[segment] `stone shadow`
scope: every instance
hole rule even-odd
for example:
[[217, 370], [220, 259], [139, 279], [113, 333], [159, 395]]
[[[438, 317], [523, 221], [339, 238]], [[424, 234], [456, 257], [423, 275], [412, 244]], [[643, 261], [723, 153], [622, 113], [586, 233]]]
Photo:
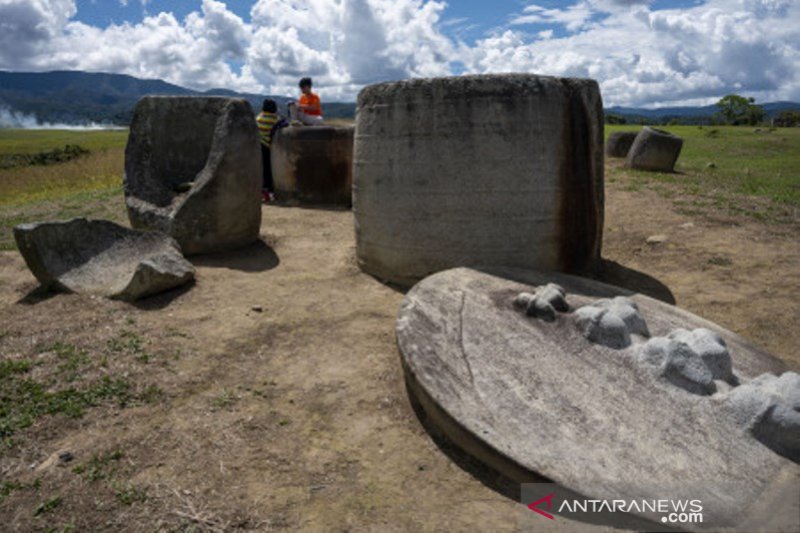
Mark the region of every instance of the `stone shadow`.
[[181, 286], [161, 293], [150, 296], [130, 303], [137, 308], [141, 310], [148, 311], [160, 310], [167, 307], [180, 297], [189, 292], [195, 285], [197, 281], [193, 280]]
[[627, 267], [614, 261], [603, 259], [597, 273], [591, 277], [599, 281], [643, 294], [650, 297], [672, 305], [676, 305], [676, 300], [671, 290], [663, 283], [657, 279], [649, 275]]
[[38, 281], [36, 287], [28, 292], [16, 302], [17, 304], [28, 305], [35, 305], [48, 300], [58, 295], [60, 293], [44, 287], [38, 284]]
[[195, 266], [215, 268], [225, 268], [247, 272], [262, 272], [270, 270], [280, 265], [280, 259], [273, 249], [260, 239], [252, 244], [233, 251], [210, 254], [196, 255], [189, 258]]

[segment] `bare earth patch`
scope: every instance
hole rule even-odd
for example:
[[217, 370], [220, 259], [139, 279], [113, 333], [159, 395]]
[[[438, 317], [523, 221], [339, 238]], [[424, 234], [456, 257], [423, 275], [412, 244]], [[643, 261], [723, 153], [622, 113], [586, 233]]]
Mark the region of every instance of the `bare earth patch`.
[[[3, 360], [31, 361], [32, 366], [7, 378], [45, 383], [52, 394], [66, 387], [90, 390], [107, 380], [124, 380], [127, 396], [101, 396], [78, 417], [57, 410], [4, 437], [0, 455], [0, 523], [9, 530], [182, 530], [194, 527], [201, 530], [514, 530], [525, 508], [490, 487], [495, 480], [476, 466], [455, 461], [424, 431], [406, 395], [394, 338], [394, 322], [403, 294], [359, 272], [354, 261], [353, 219], [351, 212], [272, 207], [264, 208], [263, 243], [234, 254], [198, 258], [196, 286], [143, 301], [138, 306], [79, 296], [30, 294], [37, 284], [16, 252], [0, 252], [0, 352]], [[607, 280], [665, 299], [720, 324], [764, 346], [799, 369], [797, 320], [800, 315], [800, 245], [793, 225], [766, 225], [751, 218], [716, 215], [692, 216], [677, 213], [669, 199], [650, 190], [627, 190], [617, 181], [608, 185], [604, 255]], [[648, 236], [665, 235], [665, 241], [648, 245]], [[67, 450], [73, 457], [58, 459]]]

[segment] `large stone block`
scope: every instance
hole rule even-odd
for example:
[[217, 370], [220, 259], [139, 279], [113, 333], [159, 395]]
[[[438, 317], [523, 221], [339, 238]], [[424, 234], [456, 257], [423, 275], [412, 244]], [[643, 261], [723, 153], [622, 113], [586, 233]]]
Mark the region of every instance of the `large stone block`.
[[379, 278], [407, 286], [433, 272], [456, 266], [500, 265], [573, 272], [592, 269], [600, 256], [603, 221], [603, 114], [599, 89], [596, 81], [513, 74], [413, 80], [369, 86], [359, 93], [355, 135], [353, 195], [359, 265], [363, 270]]
[[291, 127], [278, 130], [272, 142], [271, 149], [272, 170], [276, 194], [279, 200], [294, 200], [302, 204], [351, 206], [352, 200], [353, 126], [332, 126], [326, 125], [307, 127]]
[[125, 197], [131, 224], [136, 228], [160, 230], [174, 237], [187, 255], [239, 248], [258, 239], [261, 219], [260, 191], [261, 187], [261, 164], [258, 134], [252, 109], [245, 100], [219, 97], [144, 97], [136, 106], [125, 155]]
[[626, 166], [635, 169], [662, 172], [673, 172], [675, 164], [681, 152], [683, 140], [679, 137], [665, 131], [645, 126], [637, 135], [627, 154]]
[[194, 278], [194, 268], [183, 256], [175, 240], [161, 232], [131, 230], [108, 221], [78, 218], [69, 221], [25, 224], [13, 228], [18, 247], [28, 266], [43, 287], [55, 290], [98, 295], [130, 301], [178, 287]]
[[[517, 483], [541, 482], [543, 477], [582, 499], [617, 500], [702, 500], [702, 523], [681, 524], [681, 530], [732, 531], [796, 531], [800, 523], [800, 376], [786, 371], [786, 365], [736, 334], [681, 309], [626, 290], [576, 276], [505, 269], [484, 272], [461, 267], [436, 274], [417, 284], [406, 296], [397, 321], [397, 340], [409, 393], [420, 408], [427, 428], [447, 437], [453, 445]], [[592, 307], [609, 311], [633, 333], [628, 346], [610, 346], [585, 335], [580, 310]], [[717, 386], [700, 395], [683, 387], [660, 363], [700, 367]], [[629, 513], [657, 523], [626, 526], [637, 531], [662, 531], [662, 514], [632, 508]], [[672, 341], [661, 354], [653, 353], [650, 337]], [[553, 312], [530, 312], [537, 303]], [[548, 486], [539, 497], [559, 489]]]

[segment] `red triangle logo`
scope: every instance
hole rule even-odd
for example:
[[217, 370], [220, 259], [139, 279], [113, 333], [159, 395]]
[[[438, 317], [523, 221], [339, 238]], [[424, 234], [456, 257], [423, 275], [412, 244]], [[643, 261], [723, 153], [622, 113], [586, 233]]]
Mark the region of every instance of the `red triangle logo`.
[[528, 505], [528, 508], [532, 511], [537, 513], [551, 520], [554, 520], [554, 516], [538, 508], [539, 505], [546, 503], [547, 510], [550, 510], [552, 505], [552, 500], [555, 496], [554, 492]]

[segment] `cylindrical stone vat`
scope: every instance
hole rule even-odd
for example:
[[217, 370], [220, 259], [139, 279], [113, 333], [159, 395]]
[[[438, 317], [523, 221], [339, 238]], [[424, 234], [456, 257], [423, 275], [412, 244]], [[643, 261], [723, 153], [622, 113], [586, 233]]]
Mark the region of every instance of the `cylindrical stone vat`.
[[275, 192], [279, 201], [295, 201], [301, 204], [320, 205], [333, 205], [350, 207], [352, 199], [353, 126], [332, 126], [294, 126], [278, 130], [271, 144], [271, 160]]
[[609, 157], [619, 158], [623, 158], [627, 157], [629, 151], [637, 135], [637, 132], [625, 131], [621, 132], [614, 132], [609, 135], [605, 147], [605, 155]]
[[586, 79], [567, 79], [521, 74], [508, 74], [413, 80], [368, 86], [359, 93], [355, 135], [353, 195], [358, 262], [362, 270], [384, 280], [407, 286], [434, 272], [457, 266], [508, 266], [548, 271], [583, 272], [593, 269], [600, 257], [603, 222], [603, 109], [597, 82]]
[[625, 166], [635, 169], [662, 172], [672, 172], [682, 149], [683, 142], [681, 138], [666, 131], [645, 126], [637, 135], [628, 152]]

